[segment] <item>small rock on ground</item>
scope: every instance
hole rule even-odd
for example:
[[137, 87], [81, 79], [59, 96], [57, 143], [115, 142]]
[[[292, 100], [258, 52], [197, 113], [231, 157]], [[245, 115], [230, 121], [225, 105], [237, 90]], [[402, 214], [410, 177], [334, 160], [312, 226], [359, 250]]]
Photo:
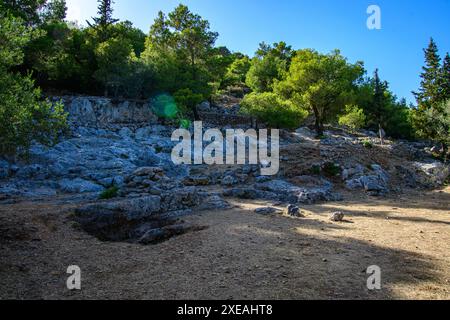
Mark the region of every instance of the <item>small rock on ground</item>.
[[331, 221], [337, 222], [341, 222], [343, 221], [345, 216], [344, 213], [340, 212], [336, 212], [332, 213], [332, 214], [330, 218]]

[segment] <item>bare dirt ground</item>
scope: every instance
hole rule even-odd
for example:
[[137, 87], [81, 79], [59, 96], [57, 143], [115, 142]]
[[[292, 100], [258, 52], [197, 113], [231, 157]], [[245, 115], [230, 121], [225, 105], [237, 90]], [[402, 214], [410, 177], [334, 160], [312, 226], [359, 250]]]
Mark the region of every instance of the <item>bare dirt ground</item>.
[[[143, 246], [135, 244], [102, 242], [78, 229], [69, 218], [74, 206], [64, 198], [35, 202], [26, 201], [0, 206], [0, 299], [386, 299], [450, 299], [450, 187], [439, 191], [428, 192], [410, 191], [403, 196], [377, 199], [358, 194], [345, 194], [346, 201], [307, 206], [303, 207], [307, 218], [293, 218], [281, 215], [263, 216], [253, 213], [254, 209], [268, 204], [263, 202], [234, 201], [235, 209], [202, 213], [184, 219], [189, 222], [207, 227], [201, 231], [184, 234], [157, 245]], [[82, 291], [71, 292], [66, 289], [66, 270], [69, 265], [79, 265], [82, 270]], [[382, 269], [382, 291], [369, 291], [366, 286], [366, 268], [376, 264]], [[330, 213], [337, 210], [345, 212], [346, 222], [336, 223], [329, 220]]]

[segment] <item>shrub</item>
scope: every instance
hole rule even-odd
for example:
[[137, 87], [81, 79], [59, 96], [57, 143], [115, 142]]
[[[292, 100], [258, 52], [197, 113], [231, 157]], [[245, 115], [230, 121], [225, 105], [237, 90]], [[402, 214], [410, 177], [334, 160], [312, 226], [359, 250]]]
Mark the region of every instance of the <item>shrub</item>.
[[103, 200], [106, 200], [114, 198], [118, 196], [119, 189], [118, 187], [114, 185], [109, 188], [105, 190], [101, 193], [99, 198]]
[[370, 149], [373, 148], [373, 143], [371, 142], [372, 141], [366, 140], [362, 142], [362, 145], [366, 148]]
[[32, 34], [30, 30], [24, 26], [22, 20], [0, 15], [0, 60], [0, 155], [13, 156], [19, 153], [27, 153], [33, 141], [48, 145], [55, 143], [62, 131], [66, 129], [66, 121], [67, 115], [64, 111], [61, 103], [52, 104], [48, 101], [41, 101], [41, 91], [34, 86], [34, 81], [28, 76], [24, 76], [9, 71], [23, 61], [23, 48], [29, 41]]
[[0, 75], [0, 124], [0, 154], [10, 156], [17, 154], [27, 153], [33, 141], [41, 143], [45, 145], [51, 145], [57, 142], [59, 136], [66, 128], [66, 120], [67, 116], [61, 103], [52, 104], [48, 101], [40, 101], [40, 90], [33, 88], [33, 81], [29, 78], [21, 78], [20, 76]]
[[341, 173], [341, 169], [340, 166], [334, 163], [329, 162], [324, 164], [322, 170], [325, 175], [329, 177], [334, 177], [340, 174]]
[[175, 91], [174, 97], [177, 104], [180, 107], [184, 110], [192, 110], [200, 103], [201, 103], [204, 98], [202, 94], [194, 93], [191, 89], [185, 88], [186, 89], [181, 89], [176, 92]]
[[364, 113], [363, 109], [362, 109], [355, 105], [347, 105], [345, 110], [346, 114], [340, 117], [339, 118], [339, 123], [340, 125], [349, 127], [352, 130], [356, 130], [364, 127], [366, 122], [366, 117]]
[[315, 165], [311, 168], [310, 172], [315, 175], [320, 175], [321, 173], [321, 166], [317, 165]]
[[276, 93], [251, 93], [245, 97], [241, 104], [242, 110], [245, 113], [255, 116], [269, 125], [269, 126], [279, 128], [289, 128], [289, 129], [298, 127], [307, 116], [307, 111], [304, 110], [294, 105], [291, 101], [281, 99]]

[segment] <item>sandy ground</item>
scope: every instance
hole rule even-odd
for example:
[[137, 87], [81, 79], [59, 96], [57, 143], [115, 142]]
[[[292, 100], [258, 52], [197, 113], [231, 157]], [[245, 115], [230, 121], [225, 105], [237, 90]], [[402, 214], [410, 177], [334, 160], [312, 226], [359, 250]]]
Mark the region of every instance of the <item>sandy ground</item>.
[[[427, 192], [411, 191], [400, 197], [384, 199], [348, 194], [344, 202], [305, 206], [306, 218], [292, 218], [280, 215], [266, 216], [256, 215], [253, 210], [268, 203], [234, 201], [235, 209], [202, 213], [184, 219], [207, 229], [186, 234], [156, 245], [144, 246], [134, 244], [101, 242], [78, 229], [69, 219], [74, 206], [63, 199], [0, 205], [0, 299], [386, 299], [450, 299], [450, 188], [441, 191]], [[79, 265], [82, 271], [82, 291], [73, 292], [66, 290], [66, 270], [69, 265]], [[382, 291], [369, 291], [366, 286], [366, 268], [376, 264], [382, 269]], [[346, 222], [338, 223], [329, 221], [330, 212], [340, 210], [346, 213]]]

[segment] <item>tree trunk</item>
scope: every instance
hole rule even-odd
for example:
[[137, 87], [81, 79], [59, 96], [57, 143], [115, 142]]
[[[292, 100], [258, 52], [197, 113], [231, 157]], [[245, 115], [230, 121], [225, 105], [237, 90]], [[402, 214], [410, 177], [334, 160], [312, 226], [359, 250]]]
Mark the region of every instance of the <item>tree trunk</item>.
[[442, 153], [444, 164], [447, 164], [448, 158], [448, 154], [449, 148], [447, 144], [446, 143], [442, 143]]
[[194, 117], [195, 121], [199, 121], [201, 120], [197, 109], [197, 106], [193, 106], [192, 110], [193, 110]]
[[381, 145], [384, 145], [384, 139], [386, 134], [385, 133], [385, 132], [382, 127], [380, 123], [379, 126], [379, 135], [381, 143]]
[[317, 135], [318, 138], [323, 136], [324, 134], [324, 127], [322, 119], [321, 120], [320, 115], [318, 109], [314, 107], [313, 109], [315, 116], [315, 128]]

